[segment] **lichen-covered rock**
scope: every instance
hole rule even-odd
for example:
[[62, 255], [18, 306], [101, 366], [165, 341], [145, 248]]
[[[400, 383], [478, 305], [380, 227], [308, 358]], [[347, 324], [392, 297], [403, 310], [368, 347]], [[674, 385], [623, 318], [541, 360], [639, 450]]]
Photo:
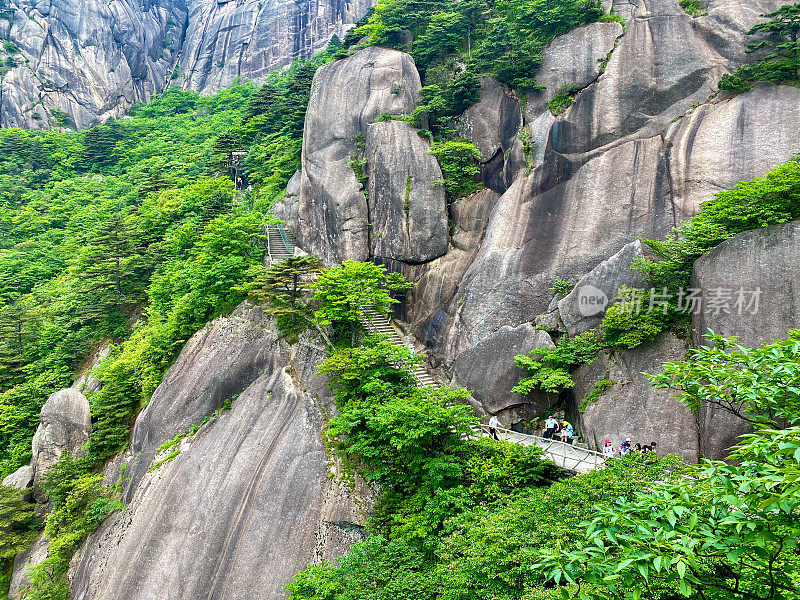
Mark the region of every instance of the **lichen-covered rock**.
[[263, 79], [273, 70], [289, 64], [294, 58], [309, 58], [328, 44], [334, 34], [343, 39], [346, 33], [374, 2], [370, 0], [357, 0], [345, 3], [320, 0], [259, 2], [255, 0], [222, 1], [218, 0], [195, 0], [190, 3], [187, 31], [177, 72], [184, 86], [206, 94], [213, 93], [231, 85], [238, 76], [247, 79]]
[[34, 469], [34, 492], [38, 501], [44, 501], [44, 497], [38, 486], [47, 469], [58, 461], [64, 451], [68, 451], [77, 456], [81, 454], [81, 447], [88, 441], [91, 430], [90, 405], [85, 396], [75, 389], [69, 388], [54, 393], [48, 398], [40, 412], [40, 422], [32, 442], [32, 457], [31, 464]]
[[136, 487], [153, 462], [157, 448], [165, 442], [199, 424], [227, 401], [232, 399], [254, 381], [264, 369], [274, 361], [279, 342], [279, 334], [259, 310], [242, 305], [229, 317], [219, 318], [197, 333], [189, 340], [153, 395], [148, 405], [137, 417], [131, 439], [131, 449], [133, 456], [125, 472], [124, 500], [130, 500]]
[[2, 481], [2, 485], [20, 490], [26, 489], [32, 484], [34, 476], [34, 468], [30, 465], [24, 465], [12, 473], [5, 477]]
[[441, 183], [443, 176], [436, 158], [427, 152], [431, 147], [410, 125], [401, 121], [386, 121], [370, 125], [367, 130], [365, 153], [368, 182], [368, 213], [371, 225], [371, 256], [382, 259], [390, 259], [413, 263], [427, 262], [445, 254], [448, 247], [448, 227], [444, 188]]
[[364, 260], [370, 256], [369, 225], [371, 218], [362, 185], [353, 169], [363, 169], [363, 156], [368, 128], [382, 113], [409, 114], [414, 110], [421, 86], [418, 72], [410, 55], [394, 50], [373, 47], [364, 49], [345, 59], [324, 65], [315, 74], [306, 117], [303, 143], [297, 237], [300, 248], [319, 256], [328, 266], [345, 259]]
[[525, 355], [537, 348], [555, 348], [550, 336], [545, 332], [534, 328], [529, 322], [515, 327], [503, 327], [458, 356], [454, 368], [454, 383], [473, 391], [472, 395], [488, 413], [496, 413], [513, 406], [525, 403], [534, 407], [535, 412], [545, 411], [556, 399], [553, 394], [539, 393], [528, 396], [511, 392], [512, 388], [527, 374], [516, 365], [514, 359], [516, 355]]
[[96, 372], [102, 363], [111, 353], [111, 347], [110, 343], [106, 341], [98, 347], [79, 371], [78, 377], [76, 378], [71, 387], [83, 393], [94, 392], [99, 391], [102, 387], [102, 382], [95, 377]]
[[[800, 282], [797, 275], [800, 270], [800, 222], [792, 222], [743, 233], [733, 237], [696, 261], [692, 286], [703, 290], [703, 308], [692, 318], [696, 346], [702, 343], [702, 336], [710, 329], [723, 336], [737, 336], [744, 347], [754, 347], [780, 339], [785, 339], [788, 331], [800, 327]], [[710, 458], [724, 458], [727, 449], [738, 441], [738, 436], [749, 431], [749, 427], [736, 416], [721, 409], [705, 406], [700, 411], [702, 454]]]
[[641, 273], [632, 269], [633, 262], [644, 257], [643, 247], [639, 240], [635, 240], [596, 267], [576, 283], [574, 289], [565, 297], [558, 302], [558, 311], [561, 321], [565, 326], [568, 334], [572, 337], [599, 326], [608, 307], [613, 303], [619, 289], [623, 286], [634, 288], [645, 288], [645, 279]]
[[[674, 453], [696, 463], [699, 455], [698, 428], [696, 417], [674, 397], [675, 391], [654, 389], [643, 373], [661, 373], [663, 362], [683, 359], [689, 344], [670, 333], [663, 333], [653, 342], [632, 350], [620, 349], [612, 354], [604, 353], [590, 365], [581, 366], [574, 375], [575, 385], [572, 412], [583, 436], [594, 449], [601, 449], [604, 439], [609, 438], [617, 448], [628, 436], [636, 443], [657, 442], [659, 454]], [[601, 379], [613, 382], [612, 386], [581, 412], [580, 405]]]
[[[3, 127], [20, 126], [36, 129], [45, 129], [61, 125], [83, 128], [122, 114], [138, 100], [147, 100], [151, 94], [163, 91], [170, 80], [174, 61], [178, 54], [186, 25], [186, 8], [184, 0], [118, 0], [114, 2], [99, 0], [19, 0], [15, 4], [10, 21], [0, 24], [19, 52], [11, 56], [17, 65], [1, 80], [0, 123]], [[69, 122], [57, 119], [54, 109], [68, 116]]]
[[[324, 383], [317, 375], [314, 382], [293, 377], [306, 377], [325, 355], [314, 347], [289, 348], [284, 342], [271, 348], [271, 358], [229, 409], [200, 429], [183, 452], [141, 479], [127, 509], [109, 519], [93, 534], [73, 560], [71, 598], [77, 600], [217, 597], [221, 600], [254, 597], [273, 600], [287, 597], [283, 587], [305, 565], [340, 556], [363, 535], [363, 519], [345, 487], [328, 478], [329, 468], [321, 435], [323, 421], [318, 399], [305, 390], [323, 389]], [[237, 368], [234, 361], [220, 366], [220, 375]], [[264, 328], [276, 332], [270, 324]]]

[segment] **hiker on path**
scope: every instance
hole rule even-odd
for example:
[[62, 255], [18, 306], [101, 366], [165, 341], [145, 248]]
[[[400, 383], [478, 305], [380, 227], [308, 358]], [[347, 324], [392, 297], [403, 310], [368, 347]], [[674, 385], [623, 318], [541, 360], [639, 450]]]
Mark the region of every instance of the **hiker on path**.
[[566, 443], [572, 438], [574, 437], [574, 429], [572, 425], [568, 421], [564, 420], [561, 427], [560, 436], [561, 442]]
[[552, 439], [557, 431], [559, 426], [557, 421], [554, 415], [550, 415], [545, 424], [545, 429], [543, 433], [543, 437], [547, 439]]
[[499, 440], [497, 433], [496, 428], [502, 426], [496, 416], [492, 415], [489, 420], [489, 428], [490, 434], [495, 440]]
[[611, 443], [611, 439], [605, 439], [604, 444], [602, 451], [604, 458], [607, 460], [615, 457], [617, 451], [615, 447]]

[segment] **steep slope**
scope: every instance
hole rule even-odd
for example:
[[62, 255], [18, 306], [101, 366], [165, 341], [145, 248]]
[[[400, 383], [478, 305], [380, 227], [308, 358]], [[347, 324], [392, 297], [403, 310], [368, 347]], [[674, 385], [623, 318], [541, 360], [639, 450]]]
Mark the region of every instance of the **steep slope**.
[[[328, 402], [323, 381], [312, 373], [321, 356], [311, 341], [291, 348], [279, 339], [276, 329], [257, 311], [240, 308], [230, 317], [217, 320], [208, 331], [200, 331], [167, 375], [160, 391], [136, 423], [133, 446], [145, 468], [134, 471], [130, 504], [93, 534], [73, 562], [72, 599], [231, 598], [256, 597], [268, 599], [284, 598], [283, 587], [304, 565], [341, 555], [361, 534], [361, 513], [347, 492], [328, 478], [329, 467], [321, 439], [322, 413]], [[246, 388], [233, 402], [230, 410], [223, 411], [180, 445], [180, 455], [158, 466], [156, 447], [173, 436], [176, 424], [211, 415], [223, 400], [212, 401], [213, 394], [237, 393], [230, 383]], [[258, 368], [243, 372], [237, 359], [244, 344], [260, 347], [264, 359]], [[198, 348], [205, 349], [206, 367], [192, 371]], [[205, 394], [187, 398], [185, 391], [205, 387]], [[169, 421], [173, 429], [165, 430], [153, 415]], [[175, 404], [174, 395], [186, 402]]]

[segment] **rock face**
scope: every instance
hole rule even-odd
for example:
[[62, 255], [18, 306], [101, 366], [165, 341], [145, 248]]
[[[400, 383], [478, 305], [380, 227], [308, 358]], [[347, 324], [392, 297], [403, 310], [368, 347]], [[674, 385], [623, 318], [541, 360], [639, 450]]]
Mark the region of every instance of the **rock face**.
[[[427, 143], [401, 123], [374, 123], [382, 113], [399, 115], [412, 113], [419, 97], [420, 79], [411, 56], [398, 51], [381, 48], [366, 48], [347, 58], [321, 67], [315, 75], [305, 125], [297, 224], [291, 224], [303, 249], [320, 257], [325, 264], [335, 264], [346, 258], [364, 260], [374, 256], [373, 250], [384, 258], [417, 262], [441, 255], [447, 248], [447, 231], [443, 194], [432, 185], [442, 177], [433, 157], [427, 154]], [[381, 180], [381, 190], [372, 189], [368, 203], [356, 171], [373, 174], [373, 182]], [[408, 174], [412, 176], [408, 201], [409, 214], [405, 215]], [[389, 157], [391, 149], [401, 154]]]
[[[75, 559], [71, 597], [77, 600], [111, 598], [142, 600], [154, 598], [286, 598], [282, 587], [305, 565], [341, 555], [361, 536], [361, 515], [344, 487], [329, 479], [325, 448], [320, 437], [322, 425], [321, 409], [330, 399], [311, 395], [326, 388], [312, 372], [324, 355], [308, 343], [291, 349], [280, 341], [272, 324], [258, 322], [264, 329], [263, 337], [249, 338], [251, 351], [263, 343], [270, 350], [259, 368], [242, 372], [234, 359], [223, 361], [226, 347], [236, 357], [244, 344], [240, 336], [232, 335], [211, 344], [219, 358], [214, 374], [204, 367], [187, 372], [189, 354], [170, 370], [161, 393], [150, 402], [151, 413], [162, 412], [180, 423], [184, 415], [174, 411], [202, 412], [197, 405], [172, 403], [172, 395], [183, 396], [183, 389], [201, 390], [205, 378], [236, 380], [245, 388], [230, 408], [205, 425], [182, 449], [181, 454], [141, 478], [126, 509], [109, 520], [89, 539]], [[210, 343], [208, 331], [198, 333], [188, 346], [193, 349]], [[148, 421], [142, 420], [136, 426], [140, 437]], [[229, 330], [241, 329], [238, 321], [227, 324]], [[218, 331], [226, 328], [219, 322], [214, 326]], [[163, 426], [154, 421], [156, 432]]]
[[163, 443], [199, 424], [221, 406], [227, 400], [231, 400], [245, 389], [273, 359], [278, 346], [278, 336], [273, 327], [266, 327], [269, 322], [260, 311], [242, 306], [229, 317], [218, 319], [192, 337], [153, 395], [148, 405], [137, 417], [133, 430], [131, 445], [133, 457], [125, 472], [124, 499], [129, 502], [136, 487], [152, 463], [157, 449]]
[[[800, 267], [800, 221], [742, 233], [728, 240], [696, 261], [692, 287], [703, 289], [704, 307], [692, 317], [696, 345], [702, 343], [702, 336], [708, 329], [725, 336], [737, 336], [744, 347], [754, 347], [780, 339], [785, 339], [788, 331], [797, 328], [800, 321], [800, 283], [797, 277]], [[726, 449], [736, 442], [739, 436], [750, 429], [733, 414], [710, 407], [703, 407], [700, 412], [702, 455], [712, 458], [723, 458]]]
[[[571, 411], [586, 440], [596, 449], [602, 448], [604, 438], [610, 438], [616, 447], [628, 437], [641, 444], [657, 441], [660, 454], [671, 453], [681, 455], [692, 462], [699, 458], [698, 427], [696, 417], [676, 399], [673, 391], [653, 389], [649, 381], [642, 373], [659, 373], [663, 361], [684, 359], [688, 343], [666, 332], [650, 344], [631, 350], [618, 350], [614, 355], [602, 354], [594, 363], [580, 367], [574, 378], [576, 383]], [[602, 394], [581, 413], [580, 404], [600, 379], [612, 381], [614, 385]]]
[[514, 359], [515, 355], [526, 354], [537, 348], [556, 348], [547, 332], [535, 329], [531, 324], [525, 323], [514, 328], [506, 326], [501, 328], [469, 350], [461, 354], [456, 361], [454, 371], [454, 383], [473, 391], [473, 396], [489, 413], [496, 413], [514, 406], [522, 404], [530, 405], [534, 413], [546, 410], [556, 399], [553, 395], [543, 393], [530, 397], [510, 392], [524, 375], [523, 370], [516, 366]]
[[45, 129], [60, 126], [53, 109], [69, 116], [60, 122], [63, 126], [85, 128], [109, 118], [119, 116], [137, 100], [147, 100], [151, 94], [163, 91], [170, 81], [173, 65], [178, 55], [186, 26], [186, 8], [184, 0], [118, 0], [114, 2], [99, 0], [16, 0], [0, 19], [0, 28], [19, 51], [10, 56], [16, 64], [3, 79], [1, 88], [0, 123], [3, 127], [20, 126]]
[[565, 297], [558, 302], [558, 313], [571, 338], [599, 326], [605, 313], [605, 309], [613, 303], [619, 289], [623, 286], [634, 288], [645, 288], [644, 275], [631, 269], [635, 261], [644, 257], [643, 245], [637, 240], [626, 245], [613, 256], [599, 265], [578, 281], [573, 290]]
[[374, 258], [399, 260], [409, 263], [424, 263], [445, 254], [448, 247], [448, 227], [444, 188], [439, 182], [444, 178], [436, 158], [427, 153], [429, 146], [412, 127], [402, 121], [389, 121], [371, 124], [368, 128], [365, 155], [367, 160], [368, 190], [368, 213], [371, 226], [370, 238], [371, 254]]
[[34, 470], [34, 491], [38, 501], [43, 501], [43, 497], [38, 485], [47, 469], [58, 461], [63, 452], [67, 451], [80, 456], [80, 447], [87, 442], [91, 431], [90, 406], [85, 396], [77, 390], [70, 388], [53, 393], [45, 403], [40, 414], [40, 422], [32, 442], [32, 459], [31, 464]]
[[305, 0], [300, 2], [285, 0], [273, 2], [241, 1], [197, 0], [190, 3], [186, 37], [178, 67], [179, 79], [185, 87], [205, 93], [213, 93], [230, 85], [235, 78], [262, 79], [275, 69], [287, 65], [295, 58], [308, 58], [325, 47], [334, 34], [341, 39], [373, 3], [369, 0], [356, 0], [352, 2], [333, 2], [329, 0]]
[[326, 46], [334, 34], [341, 38], [372, 4], [371, 0], [358, 0], [346, 3], [315, 0], [264, 2], [257, 0], [91, 0], [15, 0], [5, 3], [11, 7], [0, 14], [0, 32], [20, 50], [2, 57], [17, 64], [2, 79], [0, 107], [0, 126], [20, 126], [35, 129], [48, 129], [60, 126], [84, 128], [121, 115], [137, 101], [142, 101], [174, 85], [210, 94], [230, 85], [236, 77], [258, 80], [296, 58], [306, 58]]
[[14, 559], [13, 572], [8, 595], [11, 600], [15, 600], [24, 598], [23, 589], [30, 584], [28, 576], [28, 569], [40, 563], [46, 559], [48, 555], [49, 541], [41, 534], [33, 543], [27, 551], [18, 554]]
[[[453, 203], [448, 209], [452, 232], [447, 254], [431, 259], [374, 249], [366, 224], [376, 221], [362, 195], [358, 179], [344, 167], [358, 151], [357, 143], [345, 143], [369, 126], [377, 113], [407, 113], [417, 94], [412, 62], [396, 51], [370, 49], [328, 66], [318, 74], [307, 117], [303, 170], [294, 223], [300, 246], [332, 263], [344, 259], [380, 258], [418, 283], [400, 310], [414, 336], [427, 346], [429, 362], [449, 378], [476, 388], [490, 411], [516, 405], [513, 397], [500, 398], [513, 356], [497, 356], [517, 351], [509, 336], [535, 323], [574, 335], [598, 324], [603, 313], [583, 316], [567, 299], [555, 298], [549, 288], [556, 279], [609, 284], [611, 296], [620, 285], [642, 286], [642, 279], [628, 267], [643, 252], [637, 238], [662, 238], [718, 191], [759, 175], [791, 157], [800, 145], [800, 90], [790, 86], [759, 86], [740, 96], [715, 94], [720, 76], [745, 62], [746, 31], [760, 20], [760, 14], [779, 8], [780, 1], [710, 0], [707, 16], [692, 18], [673, 0], [606, 1], [605, 5], [627, 20], [625, 30], [617, 23], [598, 23], [574, 30], [548, 45], [539, 79], [548, 89], [529, 95], [523, 111], [514, 96], [492, 81], [483, 79], [480, 100], [457, 120], [460, 133], [473, 139], [484, 154], [483, 174], [488, 190]], [[662, 418], [669, 414], [677, 433], [655, 436], [690, 457], [698, 456], [697, 430], [661, 396], [641, 396], [648, 401], [634, 409], [644, 415], [652, 405]], [[379, 247], [407, 244], [418, 252], [427, 249], [428, 237], [402, 236], [403, 215], [395, 209], [381, 229], [395, 233], [380, 240]], [[678, 354], [675, 340], [654, 346], [651, 358], [631, 354], [627, 363], [650, 368]], [[391, 96], [384, 66], [390, 62], [415, 88], [407, 100]], [[566, 83], [575, 85], [574, 103], [557, 118], [546, 107], [553, 94]], [[370, 202], [386, 191], [396, 198], [397, 180], [378, 180], [368, 164], [365, 173]], [[637, 380], [632, 366], [625, 389], [642, 394], [646, 382]], [[498, 385], [468, 378], [472, 372], [496, 374]], [[364, 93], [366, 72], [374, 83], [374, 92]], [[593, 421], [605, 427], [596, 407]], [[413, 162], [402, 153], [403, 166]], [[642, 430], [649, 435], [654, 421]], [[636, 395], [623, 392], [632, 403]]]

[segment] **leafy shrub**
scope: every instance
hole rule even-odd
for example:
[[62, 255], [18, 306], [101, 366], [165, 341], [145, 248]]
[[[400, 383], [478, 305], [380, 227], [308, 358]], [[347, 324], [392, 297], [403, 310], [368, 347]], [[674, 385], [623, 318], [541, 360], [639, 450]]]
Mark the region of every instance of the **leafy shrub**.
[[632, 349], [646, 342], [652, 341], [669, 326], [670, 315], [664, 313], [663, 309], [657, 308], [651, 312], [647, 306], [636, 307], [628, 306], [623, 302], [617, 302], [608, 308], [601, 324], [606, 343], [612, 346], [619, 346]]
[[575, 386], [569, 371], [572, 367], [582, 364], [590, 364], [596, 359], [603, 347], [603, 340], [594, 329], [570, 339], [566, 336], [559, 339], [555, 349], [545, 348], [539, 348], [531, 351], [529, 355], [519, 355], [515, 357], [516, 364], [530, 374], [524, 378], [511, 390], [517, 393], [528, 394], [538, 390], [553, 393], [557, 393]]
[[579, 410], [582, 414], [592, 404], [598, 401], [601, 395], [612, 388], [617, 382], [612, 380], [608, 379], [610, 371], [606, 371], [605, 376], [597, 380], [592, 389], [588, 392], [579, 405]]
[[439, 162], [444, 178], [442, 182], [449, 198], [454, 199], [474, 192], [482, 186], [475, 180], [480, 171], [477, 162], [481, 157], [481, 153], [471, 141], [461, 139], [454, 141], [447, 141], [434, 143], [429, 152], [435, 156]]
[[558, 116], [564, 113], [573, 101], [574, 95], [580, 88], [574, 84], [564, 84], [557, 89], [556, 93], [549, 103], [548, 107], [550, 111], [554, 116]]
[[558, 295], [566, 296], [573, 290], [574, 284], [570, 281], [558, 278], [553, 284], [550, 289], [553, 292]]
[[693, 17], [697, 17], [707, 15], [708, 11], [702, 3], [697, 0], [680, 0], [679, 4], [684, 10], [688, 14]]

